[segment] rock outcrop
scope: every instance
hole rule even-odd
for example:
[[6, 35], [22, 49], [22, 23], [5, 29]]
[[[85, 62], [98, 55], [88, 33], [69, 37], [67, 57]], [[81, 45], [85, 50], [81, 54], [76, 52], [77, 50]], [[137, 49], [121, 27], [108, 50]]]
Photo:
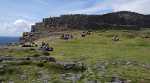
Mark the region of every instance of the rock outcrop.
[[53, 32], [58, 32], [75, 29], [91, 29], [89, 30], [98, 29], [132, 29], [137, 30], [141, 28], [142, 27], [149, 27], [150, 25], [150, 15], [146, 15], [135, 13], [136, 12], [120, 11], [122, 12], [107, 13], [109, 14], [99, 15], [85, 15], [81, 14], [69, 15], [63, 15], [59, 17], [54, 17], [44, 18], [42, 22], [37, 23], [31, 27], [31, 32], [26, 32], [24, 33], [22, 39], [21, 37], [21, 42], [31, 42], [39, 38], [39, 37], [43, 37], [48, 36], [56, 33]]
[[25, 57], [19, 58], [8, 56], [0, 56], [0, 62], [13, 62], [22, 61], [20, 62], [25, 61], [33, 61], [38, 62], [43, 61], [52, 62], [56, 62], [55, 58], [50, 56], [46, 56], [32, 57]]

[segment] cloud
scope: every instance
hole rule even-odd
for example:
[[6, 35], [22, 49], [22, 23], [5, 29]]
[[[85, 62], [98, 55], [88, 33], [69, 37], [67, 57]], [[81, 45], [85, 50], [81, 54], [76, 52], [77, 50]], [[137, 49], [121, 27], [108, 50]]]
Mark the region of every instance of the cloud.
[[74, 13], [72, 14], [76, 13], [89, 14], [95, 14], [97, 12], [106, 13], [103, 11], [110, 12], [109, 10], [111, 10], [111, 12], [114, 11], [112, 12], [117, 11], [131, 11], [140, 13], [145, 14], [150, 14], [150, 4], [149, 6], [150, 0], [104, 0], [103, 2], [99, 1], [101, 2], [96, 2], [94, 5], [84, 9], [72, 11], [68, 13]]
[[18, 20], [17, 20], [13, 23], [14, 27], [18, 28], [19, 30], [21, 27], [21, 30], [25, 30], [26, 31], [30, 30], [30, 27], [31, 23], [25, 20], [20, 19]]
[[0, 35], [3, 36], [21, 36], [22, 34], [22, 32], [26, 32], [30, 31], [30, 28], [33, 23], [26, 20], [20, 19], [17, 20], [11, 23], [5, 23], [1, 24], [2, 28], [1, 29]]
[[121, 1], [119, 0], [115, 0], [118, 2], [114, 4], [111, 4], [114, 11], [120, 11], [124, 10], [128, 11], [132, 11], [145, 14], [150, 14], [150, 5], [149, 7], [150, 0], [125, 0]]
[[91, 14], [102, 11], [104, 11], [110, 9], [104, 6], [106, 5], [102, 4], [95, 4], [95, 5], [88, 8], [83, 9], [69, 12], [71, 15], [71, 13], [74, 14], [80, 14], [78, 13], [87, 14]]
[[110, 9], [109, 8], [105, 6], [107, 5], [102, 2], [98, 2], [100, 3], [96, 3], [93, 5], [84, 9], [77, 10], [73, 11], [70, 11], [69, 14], [72, 14], [70, 13], [75, 14], [80, 14], [78, 13], [87, 14], [91, 14], [102, 11]]

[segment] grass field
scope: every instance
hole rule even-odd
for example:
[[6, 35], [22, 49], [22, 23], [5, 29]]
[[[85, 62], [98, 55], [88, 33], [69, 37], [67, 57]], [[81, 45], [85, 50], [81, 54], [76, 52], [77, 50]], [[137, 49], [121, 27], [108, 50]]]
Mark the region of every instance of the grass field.
[[[74, 38], [70, 40], [63, 40], [56, 37], [39, 39], [39, 41], [43, 41], [47, 42], [51, 45], [50, 46], [54, 47], [54, 51], [50, 52], [50, 56], [52, 56], [56, 58], [56, 60], [61, 61], [71, 62], [74, 61], [82, 62], [86, 64], [88, 68], [85, 72], [82, 72], [83, 77], [79, 81], [78, 79], [77, 83], [87, 83], [83, 81], [86, 80], [97, 80], [103, 83], [108, 82], [112, 76], [118, 76], [122, 78], [127, 79], [131, 81], [130, 83], [141, 83], [142, 80], [145, 83], [149, 83], [150, 81], [150, 38], [144, 38], [144, 36], [150, 36], [150, 32], [149, 30], [143, 31], [125, 31], [117, 30], [119, 31], [113, 30], [115, 31], [112, 30], [108, 31], [93, 31], [92, 34], [85, 37], [81, 37], [80, 35], [81, 31], [78, 31], [68, 32], [73, 34]], [[50, 75], [51, 78], [47, 78], [52, 80], [54, 81], [49, 81], [48, 83], [63, 83], [62, 81], [60, 82], [59, 77], [60, 79], [60, 73], [67, 73], [70, 71], [65, 71], [60, 69], [53, 64], [48, 63], [43, 67], [37, 67], [35, 64], [19, 66], [22, 71], [27, 72], [29, 78], [28, 81], [22, 81], [22, 83], [35, 83], [30, 81], [33, 80], [37, 79], [36, 75], [35, 74], [40, 71], [41, 71], [47, 74], [44, 75]], [[10, 50], [4, 49], [6, 50], [1, 50], [0, 55], [10, 55], [19, 57], [24, 56], [30, 56], [36, 54], [42, 54], [41, 52], [34, 50], [29, 49], [23, 50], [19, 50], [19, 51], [14, 49]], [[13, 74], [9, 76], [7, 74], [2, 76], [3, 78], [3, 76], [9, 79], [16, 80], [15, 83], [20, 83], [21, 80], [17, 79], [17, 74]], [[112, 37], [115, 35], [118, 35], [120, 40], [118, 41], [112, 41]], [[38, 82], [34, 82], [37, 83], [44, 83], [40, 81]], [[70, 81], [66, 81], [65, 83], [70, 83]]]

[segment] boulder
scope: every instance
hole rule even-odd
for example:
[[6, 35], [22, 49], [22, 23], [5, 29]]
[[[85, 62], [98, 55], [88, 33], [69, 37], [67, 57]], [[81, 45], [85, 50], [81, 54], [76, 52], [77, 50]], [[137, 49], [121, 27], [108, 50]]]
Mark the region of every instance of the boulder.
[[61, 74], [61, 78], [64, 80], [69, 80], [73, 82], [71, 83], [77, 83], [77, 81], [81, 79], [82, 75], [77, 73], [78, 74], [70, 73], [64, 73], [66, 74]]
[[129, 82], [125, 79], [123, 79], [119, 77], [112, 77], [111, 79], [111, 83], [127, 83]]
[[100, 83], [96, 80], [89, 80], [85, 83]]
[[0, 83], [3, 83], [4, 80], [1, 80], [0, 78]]
[[22, 80], [27, 80], [28, 79], [27, 75], [21, 75], [20, 78]]
[[62, 67], [66, 70], [77, 70], [82, 71], [86, 70], [86, 65], [84, 63], [78, 62], [58, 62], [56, 63], [62, 66], [64, 66]]
[[50, 62], [56, 62], [56, 59], [54, 57], [46, 56], [40, 56], [40, 58], [39, 56], [40, 60], [45, 61], [43, 60]]
[[16, 83], [12, 80], [9, 80], [8, 83]]

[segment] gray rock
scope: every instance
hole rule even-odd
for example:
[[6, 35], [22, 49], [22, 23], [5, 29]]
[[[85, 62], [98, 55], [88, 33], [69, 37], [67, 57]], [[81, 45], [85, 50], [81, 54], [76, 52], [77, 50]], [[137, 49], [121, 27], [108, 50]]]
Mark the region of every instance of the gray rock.
[[[42, 61], [55, 62], [56, 62], [55, 58], [50, 56], [46, 56], [32, 57], [23, 57], [19, 58], [13, 57], [9, 57], [1, 56], [0, 59], [1, 62], [19, 62], [17, 63], [24, 61], [36, 61], [37, 62]], [[2, 67], [1, 65], [0, 69]]]
[[48, 80], [43, 80], [43, 83], [48, 83]]
[[142, 64], [142, 67], [148, 69], [150, 69], [150, 64]]
[[22, 80], [27, 80], [28, 79], [27, 75], [21, 75], [20, 78]]
[[84, 71], [82, 70], [86, 70], [86, 65], [84, 63], [78, 62], [56, 62], [56, 64], [63, 66], [64, 69], [67, 70], [73, 70], [74, 69]]
[[8, 83], [15, 83], [13, 82], [15, 81], [12, 80], [8, 81]]
[[3, 83], [3, 80], [0, 80], [0, 83]]
[[86, 83], [101, 83], [96, 80], [87, 80]]
[[112, 83], [128, 83], [127, 80], [123, 79], [119, 77], [112, 77], [111, 82]]
[[67, 73], [66, 74], [62, 74], [61, 77], [63, 80], [69, 80], [73, 82], [71, 83], [77, 83], [78, 80], [80, 80], [82, 75], [80, 74]]

